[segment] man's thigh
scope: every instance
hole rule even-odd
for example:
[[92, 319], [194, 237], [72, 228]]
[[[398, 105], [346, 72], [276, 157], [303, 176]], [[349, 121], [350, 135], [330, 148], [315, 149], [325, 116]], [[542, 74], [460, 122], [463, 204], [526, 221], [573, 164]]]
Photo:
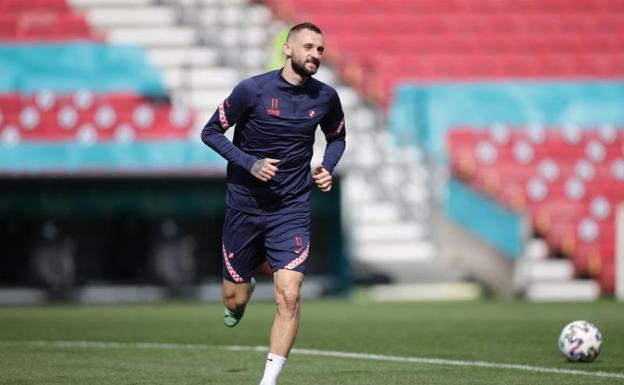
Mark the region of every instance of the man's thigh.
[[265, 235], [264, 245], [267, 253], [267, 260], [273, 272], [283, 269], [291, 270], [305, 273], [306, 269], [306, 262], [309, 254], [310, 238], [310, 218], [309, 213], [296, 213], [298, 214], [278, 215], [274, 215], [267, 219], [267, 225]]
[[223, 277], [228, 280], [236, 283], [249, 281], [253, 272], [258, 266], [264, 262], [266, 253], [264, 249], [264, 241], [261, 216], [250, 214], [227, 208], [223, 228], [222, 249]]

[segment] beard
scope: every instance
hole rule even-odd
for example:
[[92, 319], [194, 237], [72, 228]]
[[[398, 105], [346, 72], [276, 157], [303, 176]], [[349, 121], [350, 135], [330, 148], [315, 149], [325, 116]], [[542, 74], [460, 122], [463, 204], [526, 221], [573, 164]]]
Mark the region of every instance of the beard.
[[[291, 66], [294, 72], [304, 78], [310, 77], [311, 75], [315, 74], [320, 66], [320, 60], [312, 58], [308, 59], [297, 60], [293, 55], [291, 58]], [[307, 68], [306, 65], [307, 63], [311, 63], [315, 64], [316, 68], [312, 69]]]

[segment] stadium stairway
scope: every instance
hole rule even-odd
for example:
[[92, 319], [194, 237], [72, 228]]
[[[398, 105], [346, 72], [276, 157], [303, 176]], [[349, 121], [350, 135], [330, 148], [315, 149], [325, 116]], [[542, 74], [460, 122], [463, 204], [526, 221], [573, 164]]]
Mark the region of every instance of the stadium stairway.
[[187, 2], [167, 2], [147, 0], [126, 1], [118, 0], [68, 0], [72, 6], [84, 12], [89, 23], [99, 32], [105, 35], [108, 41], [122, 43], [135, 43], [144, 47], [149, 61], [163, 72], [166, 87], [175, 102], [187, 104], [198, 111], [196, 125], [203, 124], [222, 100], [236, 83], [241, 75], [235, 68], [227, 67], [221, 58], [218, 43], [220, 37], [205, 29], [199, 22], [206, 14], [202, 12], [196, 13]]

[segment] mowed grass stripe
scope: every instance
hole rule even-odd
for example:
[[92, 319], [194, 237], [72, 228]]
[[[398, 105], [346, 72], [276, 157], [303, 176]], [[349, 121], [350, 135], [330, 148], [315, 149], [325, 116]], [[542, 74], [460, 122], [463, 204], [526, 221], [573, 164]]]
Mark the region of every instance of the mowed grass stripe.
[[[412, 363], [434, 365], [441, 365], [516, 370], [529, 372], [571, 375], [577, 375], [608, 378], [624, 379], [624, 373], [615, 373], [600, 371], [589, 371], [541, 367], [536, 366], [477, 361], [454, 360], [420, 357], [413, 357], [347, 352], [294, 348], [292, 353], [301, 355], [379, 361]], [[23, 346], [36, 347], [71, 348], [114, 349], [143, 349], [166, 350], [222, 350], [235, 351], [266, 352], [269, 348], [265, 346], [219, 345], [191, 344], [163, 343], [129, 342], [83, 341], [41, 341], [0, 341], [0, 346], [11, 347]]]

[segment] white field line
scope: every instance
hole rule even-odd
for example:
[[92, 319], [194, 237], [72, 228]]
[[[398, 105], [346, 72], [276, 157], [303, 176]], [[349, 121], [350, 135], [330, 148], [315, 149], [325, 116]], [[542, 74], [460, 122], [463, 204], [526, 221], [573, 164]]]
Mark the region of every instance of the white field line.
[[[434, 365], [439, 365], [517, 370], [529, 372], [572, 375], [624, 379], [624, 373], [618, 373], [598, 371], [590, 371], [541, 367], [536, 366], [477, 361], [454, 360], [431, 358], [345, 352], [307, 349], [294, 348], [291, 352], [295, 354], [313, 356], [344, 358], [350, 359], [392, 362], [401, 362]], [[213, 345], [195, 344], [124, 342], [78, 341], [0, 341], [0, 347], [37, 347], [70, 348], [113, 349], [143, 349], [166, 350], [219, 350], [238, 351], [267, 352], [269, 347], [263, 346]]]

